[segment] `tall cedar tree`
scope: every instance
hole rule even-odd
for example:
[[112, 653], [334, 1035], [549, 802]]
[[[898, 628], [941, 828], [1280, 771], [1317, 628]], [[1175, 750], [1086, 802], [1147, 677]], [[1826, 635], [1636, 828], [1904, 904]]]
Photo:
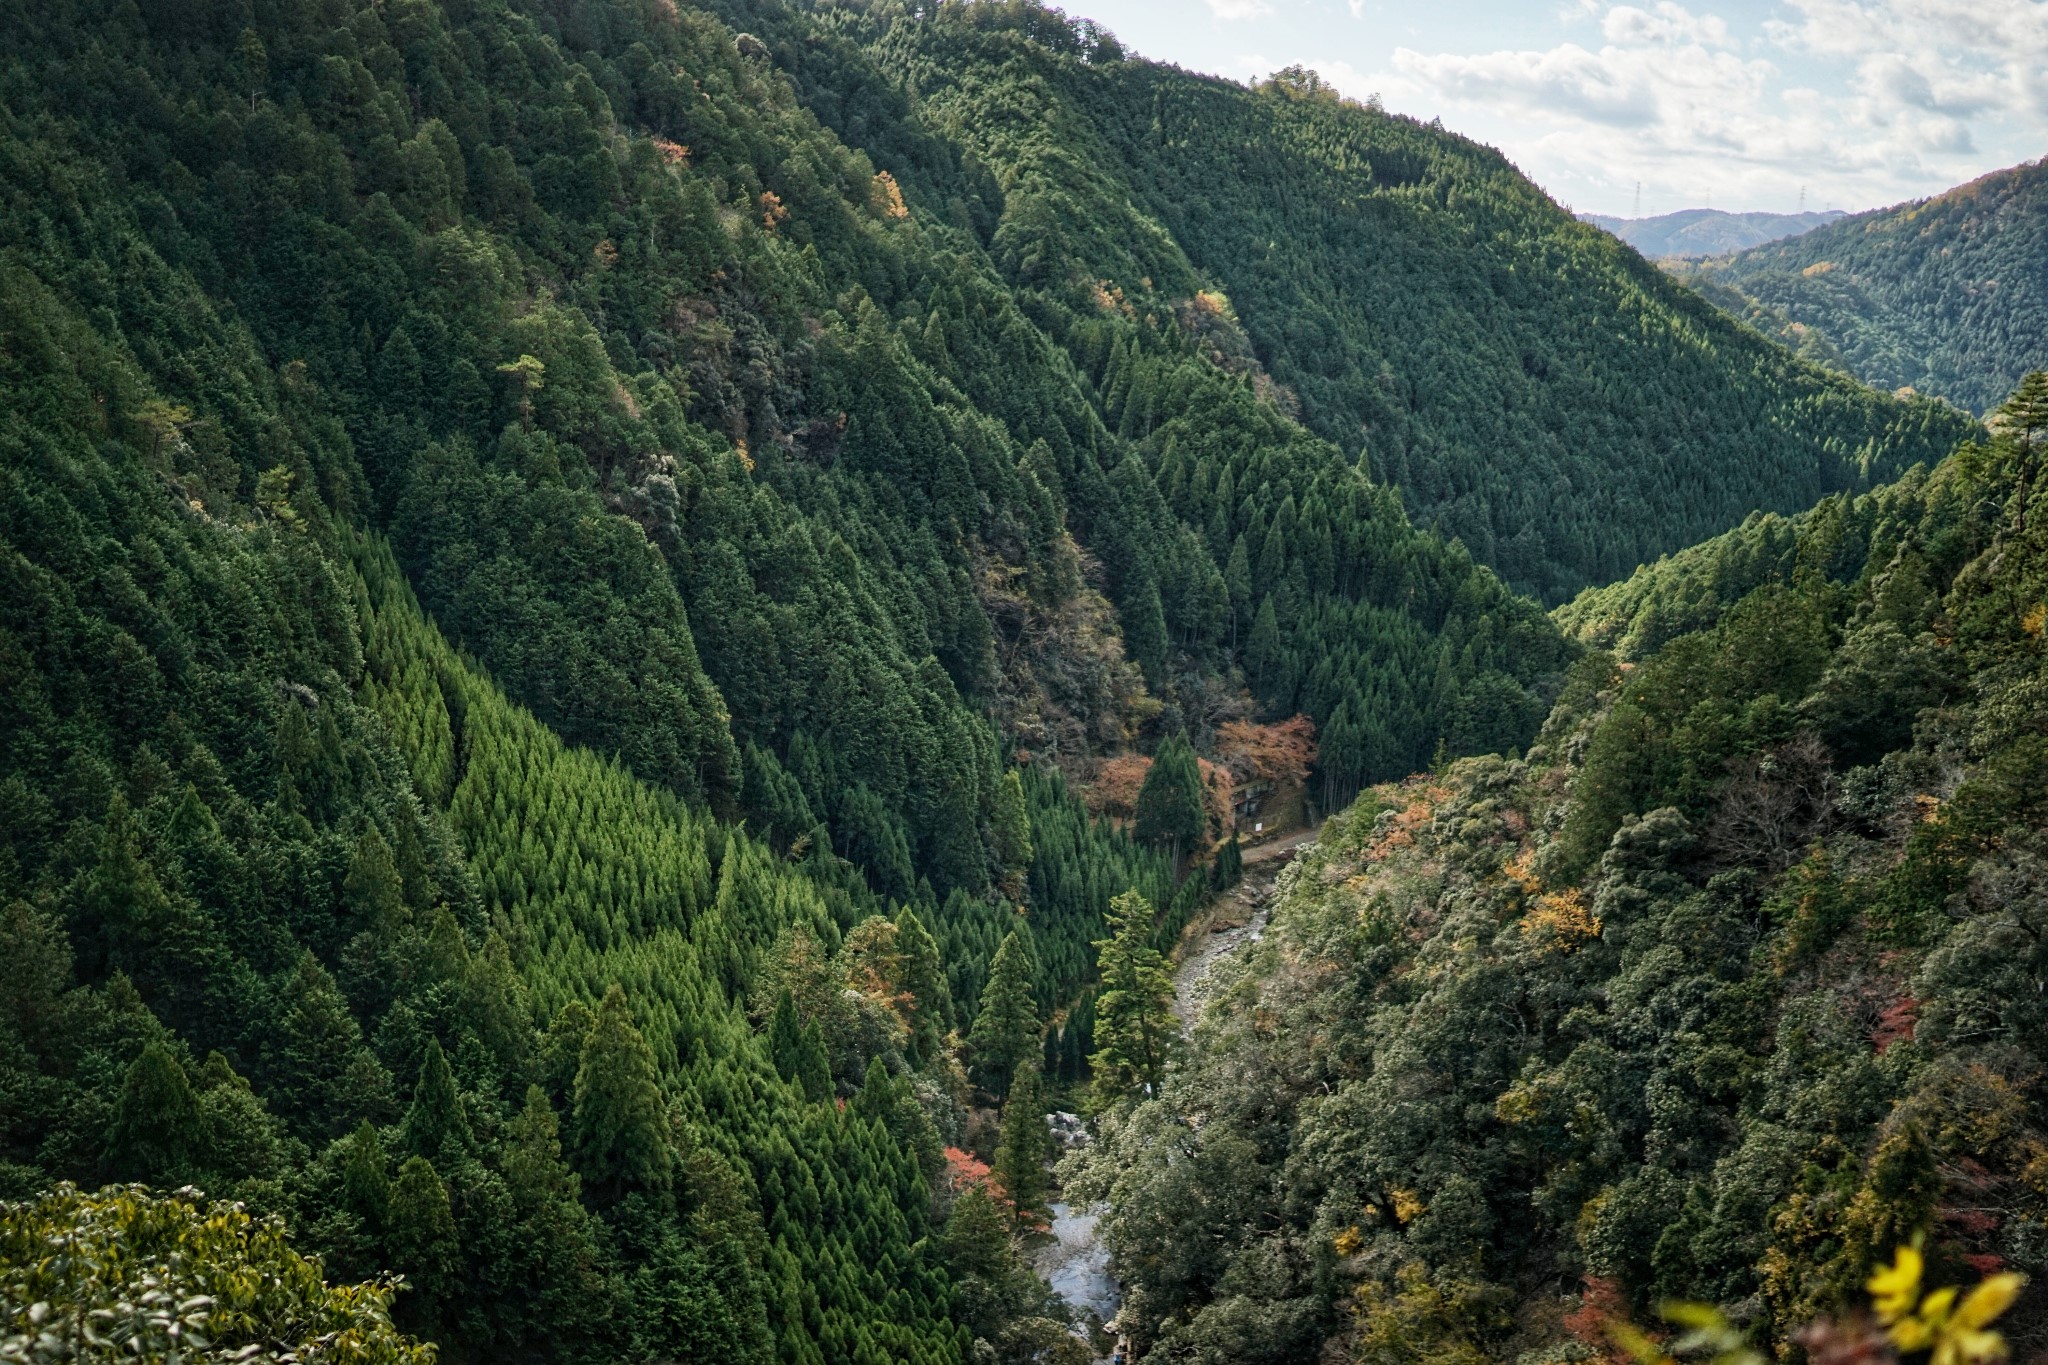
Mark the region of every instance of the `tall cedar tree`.
[[423, 1335], [432, 1335], [459, 1298], [460, 1243], [447, 1188], [431, 1161], [414, 1155], [404, 1162], [391, 1192], [388, 1249], [392, 1262], [404, 1268], [409, 1287], [399, 1302], [396, 1315], [401, 1324]]
[[342, 1183], [345, 1208], [372, 1234], [381, 1234], [391, 1209], [392, 1188], [386, 1151], [375, 1127], [365, 1119], [349, 1139], [342, 1166]]
[[[281, 1108], [324, 1137], [340, 1135], [352, 1117], [367, 1116], [365, 1106], [389, 1101], [390, 1078], [363, 1045], [360, 1028], [335, 981], [310, 950], [301, 954], [285, 991], [285, 1013], [275, 1041], [281, 1071], [288, 1084], [281, 1088]], [[376, 1072], [367, 1084], [358, 1082]]]
[[408, 1151], [444, 1165], [469, 1146], [470, 1133], [464, 1107], [444, 1052], [438, 1040], [428, 1040], [412, 1104], [405, 1119], [402, 1138]]
[[792, 992], [786, 987], [779, 992], [768, 1029], [768, 1047], [770, 1056], [783, 1080], [795, 1082], [799, 1073], [798, 1054], [802, 1039], [802, 1027], [797, 1015]]
[[1096, 999], [1094, 1039], [1099, 1048], [1090, 1058], [1098, 1102], [1105, 1107], [1134, 1092], [1153, 1095], [1162, 1079], [1176, 1030], [1172, 1009], [1173, 984], [1163, 956], [1153, 944], [1154, 916], [1152, 907], [1135, 889], [1113, 898], [1107, 915], [1110, 937], [1097, 941], [1100, 985]]
[[80, 937], [90, 946], [98, 935], [105, 962], [132, 970], [147, 959], [152, 948], [161, 944], [173, 914], [171, 903], [152, 866], [142, 857], [137, 824], [126, 797], [117, 790], [109, 800], [98, 865], [91, 877], [86, 900], [93, 918], [79, 924]]
[[2048, 371], [2032, 371], [2025, 376], [2011, 395], [1992, 413], [1988, 423], [1995, 434], [1990, 450], [1973, 452], [1971, 462], [1978, 472], [2016, 485], [2010, 504], [2015, 518], [2015, 529], [2024, 529], [2032, 487], [2037, 477], [2037, 449], [2048, 436]]
[[1002, 782], [996, 791], [990, 821], [990, 832], [996, 858], [1003, 868], [1006, 887], [1021, 887], [1033, 856], [1028, 807], [1020, 775], [1014, 768], [1004, 773]]
[[192, 1176], [203, 1145], [204, 1131], [198, 1100], [180, 1061], [163, 1043], [151, 1041], [128, 1070], [116, 1110], [109, 1140], [109, 1166], [117, 1178], [172, 1185], [181, 1184]]
[[1995, 411], [1991, 420], [1994, 428], [2013, 439], [2029, 452], [2048, 429], [2048, 371], [2036, 370], [2025, 375], [2013, 392]]
[[1176, 734], [1162, 743], [1139, 793], [1136, 810], [1136, 837], [1169, 851], [1179, 872], [1186, 858], [1195, 851], [1207, 829], [1207, 816], [1199, 764], [1185, 736]]
[[816, 1102], [831, 1097], [829, 1059], [816, 1021], [800, 1024], [792, 993], [786, 988], [780, 992], [769, 1029], [769, 1049], [771, 1058], [782, 1077], [798, 1087], [808, 1101]]
[[1033, 990], [1035, 959], [1025, 928], [1013, 928], [996, 952], [968, 1040], [978, 1081], [999, 1100], [1007, 1096], [1018, 1065], [1037, 1053], [1041, 1023]]
[[905, 907], [897, 916], [898, 988], [908, 996], [911, 1054], [920, 1065], [936, 1057], [943, 1048], [953, 1006], [940, 947], [913, 908]]
[[1016, 1229], [1021, 1232], [1043, 1227], [1050, 1184], [1048, 1166], [1053, 1154], [1040, 1071], [1035, 1061], [1019, 1067], [1002, 1113], [1000, 1140], [991, 1171], [1007, 1199]]
[[939, 1243], [949, 1271], [956, 1282], [970, 1277], [992, 1280], [1003, 1272], [1009, 1262], [1012, 1236], [1009, 1219], [984, 1183], [972, 1184], [957, 1197]]
[[663, 1191], [668, 1187], [673, 1155], [666, 1138], [666, 1111], [652, 1051], [633, 1020], [622, 988], [614, 983], [604, 997], [583, 1046], [574, 1085], [574, 1129], [576, 1157], [582, 1174], [592, 1191], [616, 1199], [632, 1189]]

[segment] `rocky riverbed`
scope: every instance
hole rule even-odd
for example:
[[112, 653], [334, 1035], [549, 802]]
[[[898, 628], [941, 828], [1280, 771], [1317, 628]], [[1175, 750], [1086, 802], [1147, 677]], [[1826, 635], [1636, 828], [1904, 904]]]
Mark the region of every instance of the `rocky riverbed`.
[[[1219, 963], [1262, 937], [1269, 916], [1274, 874], [1313, 833], [1289, 841], [1279, 857], [1268, 860], [1227, 896], [1221, 897], [1182, 943], [1175, 972], [1175, 1011], [1184, 1032], [1192, 1026], [1209, 995], [1212, 971]], [[1098, 1223], [1104, 1210], [1099, 1204], [1077, 1208], [1061, 1201], [1052, 1205], [1051, 1237], [1032, 1254], [1034, 1268], [1076, 1311], [1088, 1329], [1111, 1323], [1121, 1303], [1120, 1287], [1110, 1272], [1108, 1248], [1098, 1238]], [[1067, 1149], [1088, 1142], [1088, 1131], [1074, 1115], [1059, 1113], [1049, 1116], [1058, 1142]]]

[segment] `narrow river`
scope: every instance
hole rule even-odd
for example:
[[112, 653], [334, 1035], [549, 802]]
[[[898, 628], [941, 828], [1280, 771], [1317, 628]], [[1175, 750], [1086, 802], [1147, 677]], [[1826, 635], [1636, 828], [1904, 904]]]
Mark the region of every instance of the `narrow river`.
[[[1175, 971], [1175, 1011], [1184, 1034], [1191, 1028], [1209, 994], [1214, 966], [1262, 936], [1269, 914], [1274, 874], [1290, 860], [1296, 848], [1314, 839], [1311, 832], [1287, 841], [1274, 855], [1247, 869], [1247, 877], [1232, 893], [1215, 904], [1203, 920], [1209, 927], [1183, 943]], [[1053, 1203], [1052, 1240], [1038, 1248], [1031, 1258], [1035, 1269], [1090, 1326], [1111, 1322], [1121, 1304], [1120, 1286], [1110, 1273], [1108, 1249], [1097, 1236], [1102, 1205], [1076, 1208], [1064, 1202]], [[1073, 1116], [1057, 1115], [1054, 1122], [1064, 1136], [1071, 1133], [1086, 1141]]]

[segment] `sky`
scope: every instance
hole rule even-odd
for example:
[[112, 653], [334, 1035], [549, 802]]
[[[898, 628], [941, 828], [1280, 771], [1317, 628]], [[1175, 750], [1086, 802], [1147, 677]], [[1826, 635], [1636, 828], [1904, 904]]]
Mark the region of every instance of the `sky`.
[[1311, 66], [1343, 93], [1425, 119], [1497, 147], [1562, 203], [1578, 211], [1644, 217], [1699, 206], [1736, 210], [1864, 209], [1927, 196], [1998, 168], [2048, 156], [2048, 0], [1735, 0], [1617, 4], [1602, 0], [1054, 0], [1070, 13], [1100, 22], [1140, 55], [1243, 81], [1295, 64]]

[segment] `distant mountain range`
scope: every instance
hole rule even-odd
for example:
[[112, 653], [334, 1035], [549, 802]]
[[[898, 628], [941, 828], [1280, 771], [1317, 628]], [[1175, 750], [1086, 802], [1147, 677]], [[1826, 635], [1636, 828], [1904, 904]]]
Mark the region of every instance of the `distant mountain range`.
[[2001, 401], [2026, 372], [2048, 366], [2048, 160], [1999, 171], [1929, 199], [1873, 211], [1694, 268], [1687, 279], [1719, 305], [1812, 359], [1889, 390], [1909, 386], [1981, 413]]
[[1705, 258], [1740, 251], [1799, 235], [1846, 216], [1838, 210], [1786, 214], [1763, 212], [1734, 213], [1701, 208], [1644, 218], [1623, 218], [1593, 214], [1580, 215], [1585, 220], [1621, 238], [1647, 257]]

